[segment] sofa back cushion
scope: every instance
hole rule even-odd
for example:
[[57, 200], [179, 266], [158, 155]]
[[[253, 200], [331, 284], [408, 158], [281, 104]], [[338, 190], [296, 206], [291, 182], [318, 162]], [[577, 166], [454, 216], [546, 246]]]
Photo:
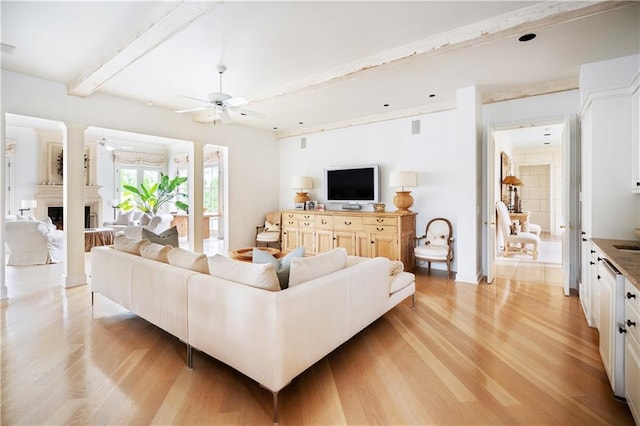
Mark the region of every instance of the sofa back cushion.
[[123, 235], [119, 236], [116, 236], [114, 240], [114, 248], [121, 251], [140, 256], [140, 249], [142, 245], [149, 244], [149, 241], [145, 239], [139, 240], [134, 240], [127, 237]]
[[169, 251], [173, 248], [171, 245], [164, 245], [151, 242], [151, 243], [140, 246], [140, 254], [142, 257], [158, 261], [165, 263], [169, 263], [168, 259], [168, 255]]
[[347, 252], [345, 248], [339, 247], [327, 252], [315, 256], [302, 258], [294, 258], [291, 262], [289, 282], [289, 287], [297, 285], [344, 268], [347, 262]]
[[210, 275], [234, 282], [271, 291], [280, 291], [280, 283], [276, 274], [273, 264], [269, 263], [253, 263], [234, 260], [222, 255], [217, 254], [209, 258], [209, 265]]
[[169, 264], [198, 272], [207, 274], [209, 273], [208, 260], [206, 255], [202, 253], [197, 253], [187, 250], [179, 248], [174, 248], [167, 254]]

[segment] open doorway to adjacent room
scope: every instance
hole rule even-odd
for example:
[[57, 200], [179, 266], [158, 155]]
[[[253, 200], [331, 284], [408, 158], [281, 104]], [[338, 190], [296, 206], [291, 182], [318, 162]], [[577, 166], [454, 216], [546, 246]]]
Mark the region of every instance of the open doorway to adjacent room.
[[[495, 201], [502, 201], [508, 208], [510, 219], [516, 229], [539, 230], [540, 243], [536, 260], [529, 254], [506, 253], [504, 239], [496, 226], [495, 249], [489, 253], [495, 263], [495, 277], [537, 282], [564, 287], [564, 275], [563, 250], [564, 218], [568, 217], [564, 204], [563, 181], [570, 171], [565, 169], [565, 124], [562, 119], [557, 121], [509, 126], [493, 130], [494, 152], [498, 172], [488, 189], [496, 194]], [[516, 183], [512, 183], [514, 176]]]

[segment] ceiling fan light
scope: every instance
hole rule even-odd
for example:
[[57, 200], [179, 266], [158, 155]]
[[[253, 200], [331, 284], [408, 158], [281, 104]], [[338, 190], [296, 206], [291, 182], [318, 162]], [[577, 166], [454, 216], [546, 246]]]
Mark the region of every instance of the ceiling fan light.
[[231, 107], [235, 107], [248, 104], [248, 100], [245, 99], [241, 97], [234, 97], [227, 100], [226, 99], [226, 104]]

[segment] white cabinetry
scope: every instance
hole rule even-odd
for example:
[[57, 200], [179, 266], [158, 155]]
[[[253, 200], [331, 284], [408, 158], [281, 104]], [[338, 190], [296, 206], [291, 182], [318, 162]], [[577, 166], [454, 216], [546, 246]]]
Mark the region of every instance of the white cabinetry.
[[624, 327], [626, 331], [625, 336], [625, 396], [630, 409], [635, 420], [636, 424], [640, 424], [640, 292], [627, 278], [625, 281], [625, 304]]
[[595, 245], [583, 242], [582, 277], [579, 294], [587, 322], [590, 327], [599, 328], [599, 311], [600, 307], [599, 302], [598, 270], [597, 264], [601, 256]]

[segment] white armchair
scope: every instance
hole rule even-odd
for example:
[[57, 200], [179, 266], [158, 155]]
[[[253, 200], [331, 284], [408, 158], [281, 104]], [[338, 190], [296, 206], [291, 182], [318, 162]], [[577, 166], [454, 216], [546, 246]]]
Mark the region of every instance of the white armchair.
[[[454, 257], [453, 242], [454, 244], [453, 229], [451, 223], [448, 219], [442, 218], [434, 218], [428, 222], [425, 231], [425, 235], [416, 238], [416, 245], [414, 252], [416, 260], [426, 261], [428, 265], [429, 272], [432, 262], [446, 262], [448, 276], [451, 274], [451, 266]], [[420, 244], [421, 239], [425, 240], [424, 244]]]
[[538, 248], [540, 244], [540, 237], [534, 233], [530, 232], [519, 232], [512, 235], [511, 228], [511, 220], [506, 206], [503, 202], [499, 201], [496, 205], [497, 220], [501, 238], [503, 255], [520, 254], [530, 255], [535, 261], [538, 256]]
[[126, 211], [118, 210], [117, 216], [114, 221], [106, 221], [103, 223], [103, 227], [107, 227], [120, 231], [124, 230], [128, 226], [135, 226], [140, 224], [140, 219], [144, 213], [136, 210], [132, 210]]
[[64, 260], [64, 231], [55, 229], [52, 225], [41, 221], [33, 220], [17, 220], [5, 222], [5, 241], [9, 251], [7, 265], [17, 265], [21, 266], [30, 265], [35, 265], [60, 262]]
[[155, 234], [159, 234], [170, 228], [171, 224], [173, 220], [173, 215], [169, 214], [158, 214], [158, 215], [151, 217], [148, 223], [149, 224], [130, 226], [125, 227], [123, 231], [124, 235], [131, 239], [138, 240], [142, 239], [142, 230], [143, 228], [155, 233]]

